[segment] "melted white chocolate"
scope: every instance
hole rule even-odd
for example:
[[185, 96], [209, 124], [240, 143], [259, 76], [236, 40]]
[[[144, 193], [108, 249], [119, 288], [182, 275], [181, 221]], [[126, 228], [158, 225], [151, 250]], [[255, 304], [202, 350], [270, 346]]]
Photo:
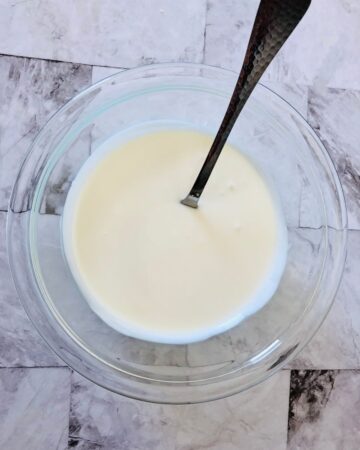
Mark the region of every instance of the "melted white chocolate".
[[91, 308], [109, 325], [124, 334], [146, 340], [167, 343], [187, 343], [205, 339], [228, 329], [259, 309], [271, 298], [277, 287], [285, 265], [287, 246], [286, 228], [278, 204], [263, 177], [247, 158], [229, 145], [225, 146], [196, 210], [180, 204], [196, 177], [212, 142], [212, 136], [197, 131], [177, 129], [148, 132], [126, 141], [113, 139], [99, 148], [82, 167], [70, 190], [64, 212], [63, 225], [65, 253], [73, 274]]

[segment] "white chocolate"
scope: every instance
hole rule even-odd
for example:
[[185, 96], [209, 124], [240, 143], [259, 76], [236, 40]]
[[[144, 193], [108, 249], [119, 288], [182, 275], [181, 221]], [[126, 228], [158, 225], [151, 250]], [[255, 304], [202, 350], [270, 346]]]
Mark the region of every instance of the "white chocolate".
[[180, 200], [187, 194], [198, 173], [212, 142], [212, 136], [196, 131], [175, 128], [150, 132], [127, 139], [113, 138], [101, 146], [84, 164], [72, 185], [66, 202], [63, 220], [64, 249], [71, 271], [90, 306], [107, 324], [124, 334], [146, 340], [165, 343], [188, 343], [205, 339], [231, 328], [266, 304], [276, 290], [285, 266], [287, 247], [286, 227], [276, 198], [261, 174], [247, 158], [230, 145], [226, 145], [201, 198], [198, 210], [180, 204]]

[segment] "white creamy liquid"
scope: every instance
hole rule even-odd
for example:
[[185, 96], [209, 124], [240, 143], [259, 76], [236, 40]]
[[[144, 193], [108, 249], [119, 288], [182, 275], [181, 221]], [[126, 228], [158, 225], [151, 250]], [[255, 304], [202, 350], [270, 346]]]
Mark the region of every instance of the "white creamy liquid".
[[279, 206], [263, 177], [247, 158], [229, 145], [225, 146], [199, 204], [198, 210], [180, 204], [180, 200], [187, 194], [198, 173], [213, 140], [211, 136], [197, 131], [175, 128], [153, 131], [128, 138], [113, 138], [98, 149], [82, 167], [71, 188], [66, 202], [63, 220], [63, 233], [65, 254], [74, 277], [93, 311], [109, 325], [124, 334], [146, 340], [165, 343], [186, 343], [202, 340], [231, 328], [263, 306], [273, 295], [281, 278], [286, 260], [287, 244], [286, 229]]

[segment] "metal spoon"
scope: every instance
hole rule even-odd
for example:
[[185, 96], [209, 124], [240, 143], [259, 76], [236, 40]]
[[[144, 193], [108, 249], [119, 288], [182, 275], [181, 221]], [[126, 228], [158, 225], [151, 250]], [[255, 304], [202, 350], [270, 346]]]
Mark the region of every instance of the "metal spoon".
[[205, 161], [193, 186], [188, 196], [180, 202], [185, 205], [197, 209], [199, 199], [230, 133], [241, 111], [260, 78], [270, 63], [302, 18], [310, 5], [311, 0], [261, 0], [257, 13], [240, 74], [228, 107], [222, 122]]

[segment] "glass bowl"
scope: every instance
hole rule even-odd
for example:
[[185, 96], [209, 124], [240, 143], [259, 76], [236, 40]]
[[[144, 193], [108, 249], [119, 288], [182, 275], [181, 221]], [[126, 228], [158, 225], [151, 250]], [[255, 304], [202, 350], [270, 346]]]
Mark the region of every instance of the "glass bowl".
[[224, 397], [244, 390], [267, 378], [288, 363], [312, 337], [329, 311], [342, 275], [346, 250], [346, 210], [342, 191], [335, 169], [324, 147], [304, 118], [286, 102], [264, 86], [258, 85], [242, 113], [230, 137], [230, 142], [251, 158], [273, 185], [278, 194], [287, 225], [289, 243], [286, 267], [278, 289], [266, 306], [227, 332], [202, 342], [185, 345], [171, 345], [150, 343], [125, 336], [110, 328], [93, 313], [77, 286], [65, 260], [62, 242], [62, 215], [67, 194], [74, 178], [91, 153], [107, 138], [123, 130], [146, 123], [189, 125], [215, 134], [225, 111], [237, 77], [233, 72], [202, 65], [184, 64], [147, 66], [119, 73], [93, 85], [72, 99], [51, 118], [34, 141], [20, 170], [11, 196], [7, 228], [8, 253], [13, 277], [22, 303], [34, 325], [53, 350], [70, 366], [84, 376], [107, 389], [133, 398], [162, 403], [195, 403]]

